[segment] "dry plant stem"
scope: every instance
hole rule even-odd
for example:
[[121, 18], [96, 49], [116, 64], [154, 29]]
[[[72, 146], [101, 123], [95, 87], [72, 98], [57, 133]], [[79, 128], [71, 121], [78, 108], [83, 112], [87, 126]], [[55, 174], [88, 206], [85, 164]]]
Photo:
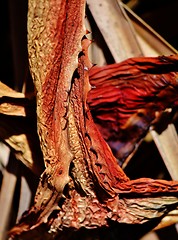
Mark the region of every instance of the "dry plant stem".
[[31, 199], [32, 199], [32, 194], [28, 184], [24, 176], [21, 176], [21, 186], [20, 193], [19, 206], [17, 216], [17, 222], [18, 222], [24, 212], [25, 211], [29, 208]]
[[8, 225], [10, 220], [9, 216], [11, 212], [13, 205], [13, 200], [15, 188], [17, 180], [18, 171], [17, 170], [17, 166], [13, 160], [12, 158], [9, 160], [11, 164], [9, 164], [10, 168], [9, 170], [13, 172], [9, 172], [6, 168], [6, 170], [4, 170], [3, 178], [0, 195], [0, 207], [1, 215], [0, 234], [0, 239], [2, 239], [2, 240], [7, 238], [7, 233]]
[[149, 233], [142, 237], [140, 240], [159, 240], [159, 239], [156, 233], [154, 232], [149, 232]]
[[[55, 168], [58, 161], [60, 161], [61, 155], [66, 157], [66, 166], [62, 166], [62, 171], [61, 179], [63, 183], [59, 189], [59, 193], [68, 181], [68, 170], [72, 157], [72, 155], [67, 142], [67, 129], [65, 129], [67, 121], [65, 117], [68, 109], [68, 93], [71, 87], [71, 80], [73, 73], [77, 67], [77, 57], [81, 48], [81, 44], [80, 40], [84, 34], [83, 22], [84, 12], [84, 1], [71, 1], [70, 5], [64, 1], [55, 0], [51, 1], [43, 0], [38, 1], [29, 1], [28, 26], [28, 48], [31, 71], [37, 91], [37, 105], [38, 131], [41, 143], [44, 159], [46, 166], [50, 165]], [[76, 14], [71, 10], [76, 8]], [[78, 21], [78, 26], [73, 22]], [[59, 148], [59, 143], [64, 145]], [[69, 16], [65, 16], [66, 10]], [[35, 17], [37, 15], [37, 20]]]
[[132, 24], [135, 30], [138, 41], [141, 49], [144, 54], [144, 56], [151, 56], [155, 57], [159, 55], [168, 55], [177, 54], [178, 52], [173, 46], [172, 46], [161, 36], [150, 26], [141, 18], [135, 13], [132, 10], [132, 9], [122, 2], [121, 3], [122, 5], [126, 12], [126, 13], [131, 21]]
[[133, 29], [128, 18], [123, 9], [122, 6], [117, 3], [117, 0], [87, 0], [88, 6], [95, 20], [97, 25], [101, 32], [112, 55], [115, 61], [119, 62], [128, 58], [128, 57], [141, 56], [142, 54], [139, 46], [137, 43], [136, 37]]
[[25, 110], [24, 106], [27, 99], [25, 101], [25, 97], [23, 93], [19, 93], [6, 86], [6, 85], [1, 82], [0, 83], [0, 114], [14, 115], [19, 116], [26, 116]]
[[24, 98], [24, 94], [19, 92], [17, 92], [13, 90], [1, 82], [0, 83], [0, 98], [4, 97], [19, 98]]
[[159, 226], [156, 226], [155, 230], [162, 228], [178, 223], [178, 209], [176, 209], [172, 211], [168, 213], [169, 214], [165, 216], [158, 225]]
[[[161, 135], [156, 132], [155, 130], [151, 130], [152, 135], [158, 148], [161, 155], [164, 160], [164, 162], [173, 180], [178, 180], [178, 163], [177, 159], [178, 153], [178, 147], [177, 149], [178, 143], [178, 139], [175, 127], [173, 124], [169, 124], [166, 130], [164, 130], [161, 134]], [[166, 145], [166, 148], [162, 147]], [[171, 158], [171, 163], [170, 161]]]
[[[70, 118], [68, 93], [70, 92], [72, 75], [77, 67], [77, 61], [78, 55], [81, 50], [81, 40], [84, 34], [84, 30], [83, 23], [84, 19], [85, 3], [83, 0], [66, 2], [67, 1], [34, 1], [29, 1], [28, 36], [28, 51], [29, 51], [31, 71], [37, 91], [37, 108], [38, 130], [46, 168], [37, 192], [35, 200], [35, 207], [31, 210], [38, 214], [42, 209], [42, 213], [39, 217], [37, 224], [44, 222], [53, 210], [58, 207], [58, 202], [61, 197], [64, 187], [69, 181], [69, 167], [73, 157], [68, 140], [68, 135], [70, 132], [66, 126]], [[71, 132], [73, 127], [71, 122]], [[37, 14], [38, 18], [35, 17]]]

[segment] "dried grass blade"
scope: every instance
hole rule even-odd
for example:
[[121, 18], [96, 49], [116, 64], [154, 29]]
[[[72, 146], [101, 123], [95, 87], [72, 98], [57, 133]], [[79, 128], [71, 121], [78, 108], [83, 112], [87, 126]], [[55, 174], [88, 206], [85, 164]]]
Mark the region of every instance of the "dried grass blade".
[[[17, 180], [17, 174], [18, 168], [17, 164], [14, 164], [14, 161], [10, 161], [9, 167], [12, 172], [9, 171], [5, 169], [4, 171], [3, 178], [0, 195], [0, 209], [1, 215], [0, 234], [0, 239], [2, 239], [2, 240], [7, 238], [7, 231], [10, 220], [10, 215], [12, 208], [14, 193]], [[15, 159], [11, 159], [9, 160], [13, 160]]]
[[88, 6], [94, 18], [97, 25], [101, 32], [110, 51], [113, 56], [114, 60], [117, 62], [124, 60], [129, 57], [138, 56], [142, 55], [140, 47], [138, 43], [135, 35], [134, 30], [122, 6], [115, 0], [107, 1], [109, 0], [87, 0]]
[[[136, 36], [137, 38], [143, 53], [145, 55], [149, 54], [150, 57], [150, 52], [151, 52], [151, 55], [155, 56], [165, 54], [163, 55], [168, 55], [177, 54], [178, 52], [173, 46], [172, 46], [161, 36], [150, 26], [141, 18], [130, 9], [126, 4], [122, 3], [122, 5], [128, 16], [136, 32]], [[150, 45], [149, 52], [145, 52], [145, 47], [141, 45], [143, 45], [143, 40], [149, 47]]]
[[165, 130], [160, 134], [155, 131], [156, 130], [151, 130], [151, 133], [161, 155], [168, 170], [173, 180], [178, 180], [178, 138], [176, 130], [174, 125], [173, 124], [169, 124], [166, 130]]

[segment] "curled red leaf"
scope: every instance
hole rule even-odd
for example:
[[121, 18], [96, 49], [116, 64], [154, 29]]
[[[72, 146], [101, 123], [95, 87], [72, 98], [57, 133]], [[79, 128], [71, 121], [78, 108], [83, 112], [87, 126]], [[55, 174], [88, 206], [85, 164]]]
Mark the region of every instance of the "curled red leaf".
[[90, 81], [92, 88], [88, 96], [88, 102], [90, 106], [93, 117], [102, 134], [109, 144], [118, 160], [122, 164], [127, 157], [133, 152], [139, 142], [146, 134], [151, 124], [157, 120], [161, 112], [168, 108], [177, 106], [178, 94], [178, 83], [177, 79], [178, 75], [178, 55], [167, 57], [166, 56], [150, 58], [146, 57], [129, 59], [120, 63], [100, 67], [96, 66], [90, 69], [89, 74]]

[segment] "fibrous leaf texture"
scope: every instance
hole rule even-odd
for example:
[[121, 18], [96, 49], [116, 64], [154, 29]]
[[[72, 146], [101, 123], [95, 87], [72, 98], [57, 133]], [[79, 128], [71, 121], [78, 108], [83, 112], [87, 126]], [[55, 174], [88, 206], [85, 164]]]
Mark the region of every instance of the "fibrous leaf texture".
[[178, 55], [168, 57], [164, 56], [153, 58], [132, 58], [117, 64], [114, 64], [101, 67], [96, 66], [90, 69], [89, 73], [92, 89], [89, 93], [88, 97], [88, 101], [93, 116], [97, 125], [106, 141], [108, 142], [121, 165], [136, 147], [140, 140], [145, 135], [151, 124], [156, 123], [160, 117], [160, 114], [167, 108], [177, 107], [178, 96], [177, 98]]
[[[24, 232], [31, 232], [45, 223], [46, 231], [51, 238], [66, 231], [78, 230], [83, 227], [90, 229], [109, 225], [111, 220], [113, 221], [132, 224], [137, 223], [143, 223], [162, 216], [178, 204], [178, 182], [162, 180], [155, 180], [146, 178], [134, 180], [130, 180], [118, 164], [110, 148], [101, 134], [104, 128], [101, 123], [101, 133], [93, 120], [87, 102], [87, 95], [90, 89], [88, 70], [92, 68], [87, 56], [87, 49], [90, 42], [85, 37], [84, 19], [85, 13], [85, 0], [79, 0], [37, 0], [29, 0], [28, 29], [28, 46], [30, 67], [37, 93], [37, 116], [38, 132], [46, 169], [41, 176], [33, 205], [16, 226], [11, 230], [10, 235], [14, 237], [19, 235], [23, 238]], [[154, 72], [158, 66], [160, 74], [166, 61], [176, 62], [176, 58], [156, 58], [152, 59], [142, 59], [130, 60], [120, 65], [109, 66], [102, 69], [100, 77], [101, 81], [109, 88], [113, 87], [115, 91], [105, 94], [108, 105], [120, 101], [119, 106], [123, 105], [118, 117], [119, 129], [118, 134], [123, 127], [130, 124], [130, 118], [139, 117], [138, 124], [136, 119], [136, 126], [142, 126], [147, 119], [147, 114], [145, 106], [145, 100], [148, 104], [148, 124], [146, 121], [146, 130], [155, 117], [155, 112], [163, 110], [171, 104], [175, 103], [176, 80], [174, 70], [167, 79], [165, 73], [159, 77]], [[90, 107], [94, 109], [96, 104], [100, 105], [100, 101], [93, 89], [89, 98]], [[112, 121], [115, 117], [106, 110], [105, 114], [98, 114], [97, 119]], [[94, 68], [90, 71], [91, 84], [95, 86], [95, 79], [100, 69]], [[105, 73], [112, 78], [111, 85], [106, 78]], [[99, 84], [96, 79], [96, 90], [103, 92], [98, 88]], [[152, 104], [156, 95], [158, 100], [156, 104]], [[167, 96], [171, 96], [171, 100], [167, 104]], [[105, 102], [101, 96], [101, 105]], [[145, 77], [147, 70], [150, 74]], [[121, 79], [118, 84], [119, 75]], [[120, 70], [117, 76], [117, 69]], [[101, 78], [102, 73], [105, 78]]]

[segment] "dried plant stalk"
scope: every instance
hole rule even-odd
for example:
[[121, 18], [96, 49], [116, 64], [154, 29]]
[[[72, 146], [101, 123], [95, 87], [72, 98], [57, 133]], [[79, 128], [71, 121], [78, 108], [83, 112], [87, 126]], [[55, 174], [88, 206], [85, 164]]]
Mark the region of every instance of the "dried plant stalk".
[[173, 46], [172, 46], [161, 36], [150, 26], [141, 18], [135, 13], [132, 10], [132, 9], [122, 2], [121, 3], [122, 5], [126, 12], [126, 13], [131, 21], [132, 24], [135, 30], [137, 39], [141, 49], [145, 56], [152, 56], [154, 57], [160, 55], [168, 55], [177, 54], [178, 52]]
[[141, 50], [137, 42], [136, 36], [133, 28], [130, 22], [121, 5], [118, 4], [117, 0], [87, 0], [88, 6], [95, 20], [98, 27], [102, 34], [111, 53], [115, 61], [115, 62], [119, 62], [128, 58], [129, 57], [140, 56], [142, 55]]
[[17, 176], [14, 174], [18, 174], [17, 167], [11, 160], [11, 171], [13, 167], [13, 173], [12, 173], [7, 170], [4, 171], [3, 175], [3, 179], [1, 187], [0, 198], [0, 207], [1, 215], [0, 234], [0, 239], [6, 239], [7, 237], [7, 230], [10, 220], [9, 216], [11, 213], [12, 208], [13, 204], [13, 198], [16, 184], [17, 180]]

